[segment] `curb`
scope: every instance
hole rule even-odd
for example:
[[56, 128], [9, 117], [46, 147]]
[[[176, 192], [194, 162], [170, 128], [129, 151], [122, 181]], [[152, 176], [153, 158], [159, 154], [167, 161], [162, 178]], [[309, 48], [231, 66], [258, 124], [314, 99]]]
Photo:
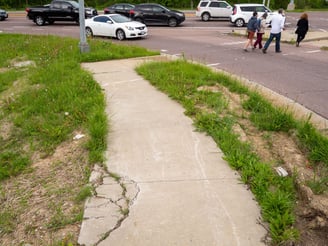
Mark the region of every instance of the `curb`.
[[[328, 33], [320, 32], [308, 32], [307, 36], [306, 37], [302, 42], [312, 42], [328, 40]], [[288, 33], [288, 30], [281, 38], [281, 42], [286, 43], [295, 43], [296, 38], [296, 34], [292, 33]], [[246, 37], [246, 30], [233, 30], [230, 32], [226, 34], [230, 35], [241, 36]], [[267, 31], [263, 37], [263, 40], [267, 40], [269, 36], [269, 32]], [[311, 35], [315, 35], [313, 36], [320, 35], [318, 36], [320, 37], [310, 37]], [[327, 44], [326, 46], [328, 46], [328, 41]], [[324, 36], [320, 36], [322, 34]]]

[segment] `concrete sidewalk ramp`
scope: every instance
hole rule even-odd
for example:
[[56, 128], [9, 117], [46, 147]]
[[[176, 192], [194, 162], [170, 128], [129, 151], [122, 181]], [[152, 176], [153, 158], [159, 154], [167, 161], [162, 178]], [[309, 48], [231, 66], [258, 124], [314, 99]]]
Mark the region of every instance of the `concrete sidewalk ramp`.
[[82, 65], [92, 73], [105, 91], [107, 100], [107, 111], [111, 129], [108, 139], [107, 166], [109, 171], [117, 174], [123, 179], [119, 180], [109, 177], [105, 177], [103, 184], [97, 188], [97, 195], [86, 203], [85, 212], [79, 239], [79, 244], [110, 246], [187, 246], [191, 245], [202, 246], [232, 246], [236, 245], [245, 246], [265, 245], [262, 241], [267, 231], [257, 223], [260, 217], [260, 210], [251, 193], [239, 180], [239, 176], [222, 158], [222, 153], [211, 138], [202, 133], [196, 132], [191, 120], [184, 115], [184, 109], [178, 104], [152, 86], [135, 72], [134, 68], [145, 59], [134, 59], [100, 62]]

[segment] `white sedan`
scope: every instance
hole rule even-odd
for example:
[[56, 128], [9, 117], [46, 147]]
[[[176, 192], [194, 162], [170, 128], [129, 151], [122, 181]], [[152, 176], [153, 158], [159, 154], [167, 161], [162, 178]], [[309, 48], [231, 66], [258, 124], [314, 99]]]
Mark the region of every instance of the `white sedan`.
[[118, 14], [105, 14], [103, 15], [99, 15], [94, 17], [90, 19], [85, 19], [85, 28], [87, 37], [100, 36], [114, 37], [118, 39], [118, 40], [122, 40], [127, 38], [131, 38], [146, 37], [148, 32], [146, 25], [142, 23], [134, 21], [122, 15]]

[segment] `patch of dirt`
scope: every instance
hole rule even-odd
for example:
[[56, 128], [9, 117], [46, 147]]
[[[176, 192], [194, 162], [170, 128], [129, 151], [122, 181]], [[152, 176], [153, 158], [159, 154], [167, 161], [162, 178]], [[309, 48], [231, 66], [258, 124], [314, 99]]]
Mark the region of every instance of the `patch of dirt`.
[[287, 170], [288, 174], [296, 176], [296, 184], [298, 192], [298, 199], [296, 207], [296, 221], [295, 226], [300, 230], [300, 241], [294, 245], [307, 246], [324, 246], [328, 245], [328, 196], [327, 192], [320, 195], [315, 195], [311, 189], [307, 184], [316, 178], [320, 175], [318, 171], [319, 167], [315, 171], [309, 164], [306, 154], [300, 148], [295, 133], [272, 132], [260, 131], [254, 126], [250, 120], [246, 117], [249, 113], [242, 108], [241, 103], [247, 98], [241, 98], [240, 95], [232, 93], [224, 87], [217, 85], [218, 86], [204, 87], [198, 89], [223, 93], [229, 102], [228, 110], [233, 112], [237, 119], [238, 123], [234, 125], [233, 129], [239, 136], [240, 141], [248, 142], [261, 159], [266, 163], [271, 164], [273, 169], [279, 166]]
[[7, 140], [10, 136], [11, 130], [13, 126], [13, 123], [8, 121], [2, 120], [4, 121], [0, 121], [0, 127], [1, 125], [0, 132], [0, 138], [4, 139], [2, 140]]
[[57, 242], [77, 242], [80, 229], [80, 222], [84, 207], [84, 202], [76, 201], [77, 195], [86, 182], [88, 174], [88, 160], [87, 151], [83, 148], [86, 138], [78, 140], [70, 140], [61, 144], [56, 150], [53, 155], [43, 159], [35, 155], [33, 164], [29, 170], [22, 174], [2, 182], [1, 187], [0, 199], [1, 205], [0, 212], [2, 216], [6, 214], [6, 231], [0, 231], [0, 245], [53, 245]]

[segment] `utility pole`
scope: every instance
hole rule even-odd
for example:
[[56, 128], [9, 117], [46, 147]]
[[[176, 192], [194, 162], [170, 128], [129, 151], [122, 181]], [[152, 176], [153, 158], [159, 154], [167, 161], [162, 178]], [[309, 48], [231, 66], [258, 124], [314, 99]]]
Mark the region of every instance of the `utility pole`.
[[290, 0], [290, 2], [287, 7], [287, 10], [294, 10], [295, 8], [294, 0]]
[[268, 3], [266, 5], [266, 0], [263, 0], [262, 4], [269, 8], [270, 8], [270, 0], [268, 0]]
[[80, 35], [80, 41], [79, 45], [80, 51], [81, 53], [85, 53], [90, 51], [90, 48], [86, 40], [85, 29], [85, 15], [84, 0], [79, 0], [79, 17]]

